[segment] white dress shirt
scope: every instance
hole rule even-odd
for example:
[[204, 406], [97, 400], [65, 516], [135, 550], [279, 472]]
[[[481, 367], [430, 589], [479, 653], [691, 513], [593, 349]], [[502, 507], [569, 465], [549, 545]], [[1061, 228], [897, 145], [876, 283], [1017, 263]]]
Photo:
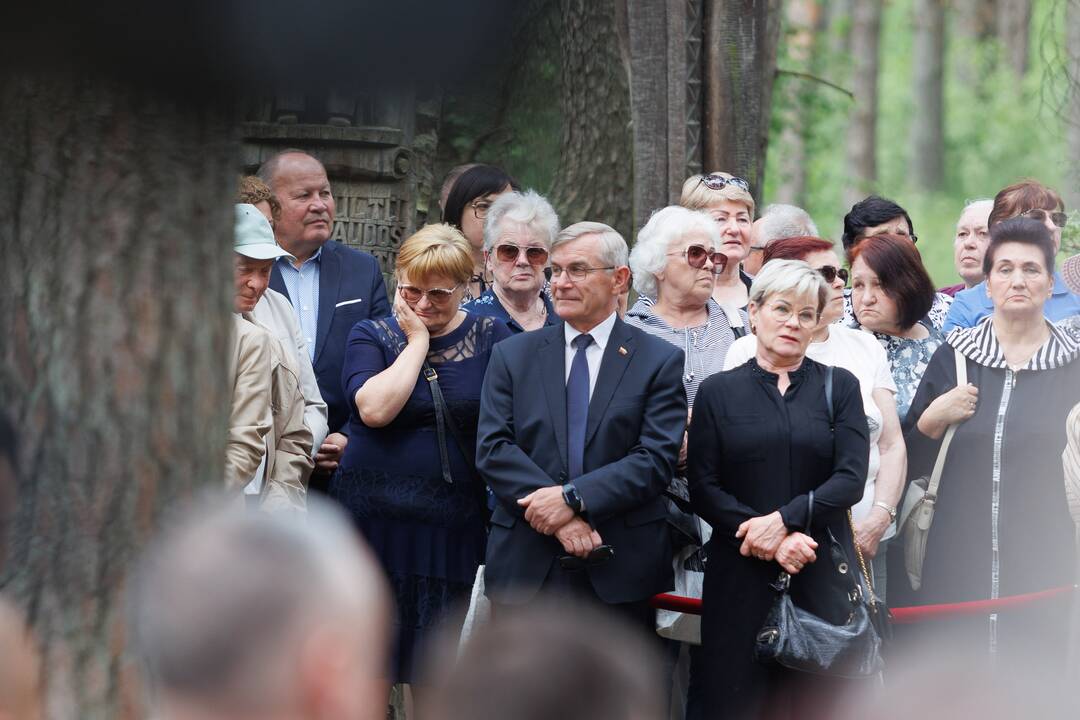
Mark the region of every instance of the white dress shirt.
[[[590, 399], [595, 388], [603, 355], [618, 313], [613, 312], [610, 316], [589, 331], [593, 341], [586, 350], [586, 356], [589, 372], [589, 393]], [[564, 323], [565, 345], [565, 380], [568, 382], [573, 360], [577, 351], [572, 343], [575, 338], [582, 334], [568, 323]]]

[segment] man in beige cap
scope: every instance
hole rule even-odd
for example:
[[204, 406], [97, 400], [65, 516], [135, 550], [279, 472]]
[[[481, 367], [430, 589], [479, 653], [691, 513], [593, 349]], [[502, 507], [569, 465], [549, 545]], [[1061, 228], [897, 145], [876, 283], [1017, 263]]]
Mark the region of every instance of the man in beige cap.
[[[275, 259], [290, 256], [276, 244], [269, 222], [254, 205], [238, 204], [235, 208], [234, 265], [236, 329], [233, 418], [236, 422], [230, 426], [230, 446], [238, 450], [229, 457], [239, 457], [240, 461], [227, 464], [226, 486], [235, 489], [241, 486], [249, 501], [265, 510], [302, 510], [305, 505], [306, 483], [314, 464], [312, 457], [313, 435], [304, 422], [305, 401], [300, 386], [301, 372], [294, 353], [285, 348], [275, 335], [256, 321], [252, 312], [268, 287], [271, 270]], [[256, 460], [254, 439], [264, 427], [262, 440]]]

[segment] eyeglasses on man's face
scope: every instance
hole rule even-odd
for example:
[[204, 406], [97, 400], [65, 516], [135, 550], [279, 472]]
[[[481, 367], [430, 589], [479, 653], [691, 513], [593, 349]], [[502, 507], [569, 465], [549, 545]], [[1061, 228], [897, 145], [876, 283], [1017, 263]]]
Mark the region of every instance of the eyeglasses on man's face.
[[562, 279], [564, 275], [569, 278], [572, 282], [580, 282], [586, 279], [590, 273], [616, 269], [616, 266], [592, 267], [581, 265], [574, 265], [564, 268], [558, 265], [551, 265], [551, 280], [558, 281]]
[[497, 260], [504, 263], [515, 263], [523, 251], [529, 264], [535, 266], [543, 266], [547, 263], [549, 255], [548, 249], [536, 246], [522, 247], [510, 243], [498, 244], [494, 249]]
[[398, 284], [398, 293], [407, 303], [415, 303], [419, 302], [421, 298], [426, 296], [431, 303], [437, 305], [444, 305], [450, 301], [454, 294], [461, 286], [461, 284], [456, 285], [452, 288], [438, 288], [422, 289], [416, 286]]
[[819, 319], [819, 315], [815, 310], [805, 309], [795, 313], [792, 307], [786, 303], [777, 301], [771, 304], [766, 307], [773, 319], [782, 324], [788, 322], [794, 313], [796, 316], [798, 324], [805, 329], [809, 329], [816, 326]]
[[727, 256], [711, 248], [707, 248], [702, 245], [693, 244], [689, 246], [684, 250], [680, 252], [666, 253], [667, 256], [684, 256], [689, 266], [696, 269], [704, 268], [706, 262], [712, 260], [714, 273], [721, 273], [726, 267], [728, 260]]

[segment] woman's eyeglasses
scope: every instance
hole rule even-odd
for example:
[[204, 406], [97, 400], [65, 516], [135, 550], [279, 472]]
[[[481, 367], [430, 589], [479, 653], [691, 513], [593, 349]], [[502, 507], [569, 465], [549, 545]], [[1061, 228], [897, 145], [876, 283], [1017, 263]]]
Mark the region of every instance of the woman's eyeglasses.
[[474, 217], [479, 220], [484, 220], [492, 204], [491, 201], [484, 199], [477, 199], [469, 204], [473, 211]]
[[535, 266], [542, 266], [546, 264], [548, 260], [549, 254], [545, 248], [533, 246], [527, 247], [522, 247], [512, 244], [501, 244], [495, 247], [496, 258], [501, 262], [506, 263], [515, 263], [519, 257], [521, 252], [524, 251], [528, 264]]
[[823, 266], [815, 269], [824, 279], [827, 283], [832, 284], [838, 276], [846, 286], [849, 278], [849, 271], [844, 268], [839, 268], [832, 266]]
[[1062, 229], [1067, 224], [1068, 218], [1066, 212], [1054, 211], [1049, 211], [1037, 208], [1022, 213], [1020, 216], [1044, 222], [1048, 219], [1057, 227]]
[[[793, 309], [789, 306], [783, 303], [775, 303], [767, 307], [771, 315], [778, 323], [785, 323], [793, 316]], [[817, 325], [819, 318], [818, 312], [808, 309], [804, 309], [796, 314], [798, 323], [802, 328], [807, 329], [813, 328]]]
[[700, 269], [704, 267], [707, 261], [712, 261], [714, 274], [723, 272], [726, 267], [728, 260], [727, 256], [717, 251], [705, 247], [701, 245], [691, 245], [681, 252], [668, 253], [665, 255], [670, 256], [679, 255], [685, 257], [689, 266], [696, 269]]
[[408, 303], [418, 303], [422, 297], [426, 296], [431, 303], [437, 305], [443, 305], [450, 301], [454, 293], [462, 286], [459, 284], [450, 289], [440, 288], [433, 288], [425, 290], [415, 286], [409, 285], [398, 285], [398, 293]]
[[726, 177], [719, 173], [703, 174], [700, 178], [699, 184], [703, 184], [710, 189], [715, 190], [721, 190], [728, 185], [733, 185], [750, 193], [750, 184], [744, 179], [737, 177]]

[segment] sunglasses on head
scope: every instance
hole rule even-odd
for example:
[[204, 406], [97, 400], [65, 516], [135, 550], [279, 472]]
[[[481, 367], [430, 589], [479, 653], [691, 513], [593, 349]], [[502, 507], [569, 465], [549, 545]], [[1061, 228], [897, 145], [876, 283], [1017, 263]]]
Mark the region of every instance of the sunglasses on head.
[[846, 285], [849, 278], [849, 271], [844, 268], [839, 268], [832, 266], [823, 266], [817, 269], [817, 271], [824, 279], [828, 283], [833, 283], [838, 276], [844, 283]]
[[700, 269], [704, 267], [707, 261], [711, 260], [713, 264], [713, 273], [721, 273], [726, 267], [728, 259], [724, 254], [700, 245], [690, 245], [684, 251], [673, 253], [669, 253], [666, 255], [680, 255], [685, 257], [689, 266], [696, 269]]
[[1037, 208], [1021, 213], [1021, 216], [1043, 222], [1049, 218], [1056, 227], [1063, 228], [1067, 224], [1068, 218], [1066, 212], [1056, 211], [1049, 211]]
[[549, 256], [548, 252], [545, 248], [532, 246], [524, 248], [513, 244], [500, 244], [495, 247], [496, 258], [501, 262], [508, 263], [516, 262], [521, 252], [524, 251], [528, 264], [536, 266], [541, 266], [546, 264]]
[[728, 185], [733, 185], [750, 193], [750, 184], [744, 179], [737, 177], [726, 177], [718, 173], [710, 173], [701, 176], [699, 183], [713, 190], [721, 190]]

